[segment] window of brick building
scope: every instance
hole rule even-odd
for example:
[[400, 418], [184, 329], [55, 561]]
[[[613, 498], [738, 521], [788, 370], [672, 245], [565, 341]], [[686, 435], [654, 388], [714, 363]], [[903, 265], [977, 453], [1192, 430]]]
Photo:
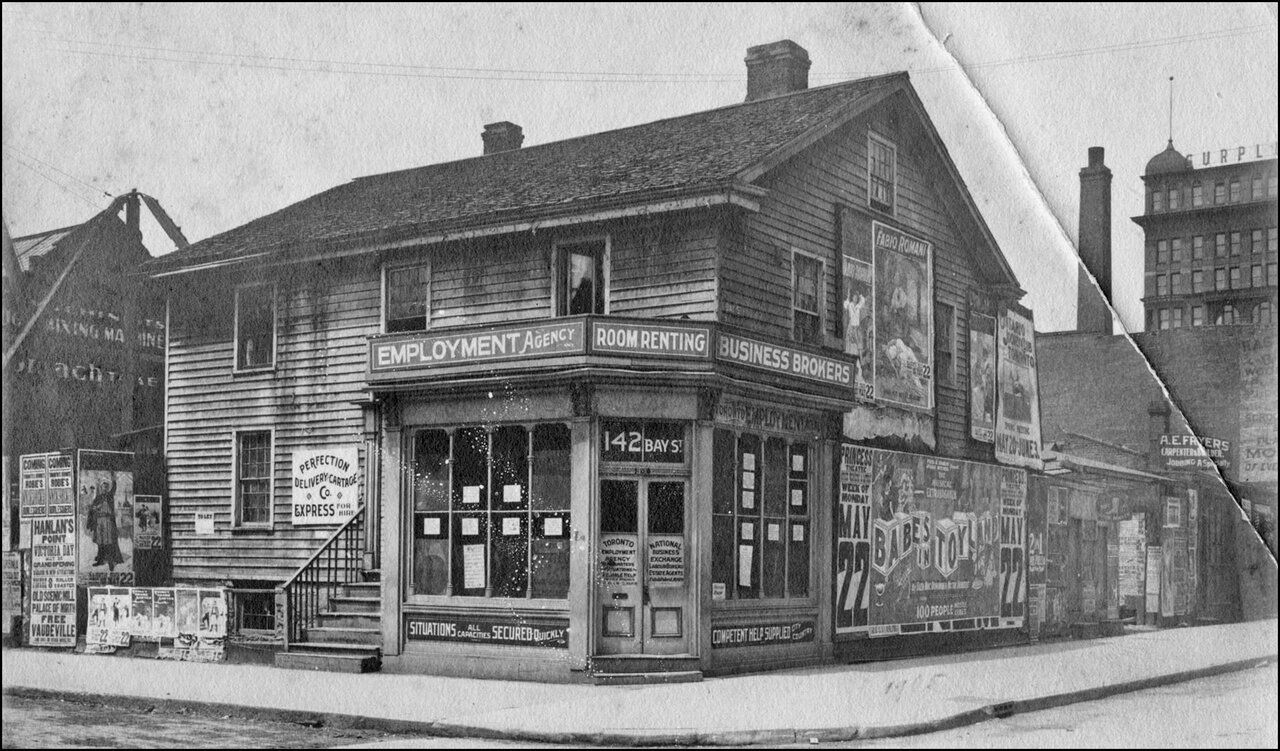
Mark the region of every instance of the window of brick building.
[[1255, 175], [1252, 179], [1251, 199], [1255, 201], [1265, 198], [1264, 191], [1264, 183], [1262, 175]]
[[1166, 330], [1170, 328], [1170, 324], [1171, 318], [1169, 309], [1163, 308], [1159, 310], [1159, 330]]
[[1196, 293], [1203, 292], [1205, 291], [1205, 279], [1203, 270], [1194, 270], [1192, 273], [1192, 291]]
[[1251, 268], [1251, 286], [1257, 288], [1263, 287], [1265, 282], [1264, 277], [1263, 264], [1254, 264]]
[[1215, 268], [1215, 290], [1227, 290], [1227, 283], [1226, 268]]
[[1192, 256], [1193, 260], [1200, 260], [1205, 257], [1204, 242], [1204, 236], [1197, 235], [1192, 237]]
[[1182, 238], [1173, 238], [1170, 242], [1170, 259], [1171, 263], [1180, 263], [1183, 259], [1183, 245]]
[[1225, 257], [1227, 253], [1227, 237], [1225, 233], [1217, 233], [1215, 236], [1215, 257]]
[[1230, 234], [1230, 255], [1235, 256], [1242, 254], [1242, 233], [1239, 231], [1232, 231]]
[[1193, 207], [1199, 207], [1203, 206], [1204, 202], [1203, 187], [1198, 181], [1192, 185], [1192, 201]]
[[1240, 267], [1230, 267], [1230, 289], [1240, 289], [1242, 286], [1241, 272]]
[[1167, 296], [1169, 293], [1168, 275], [1161, 274], [1156, 276], [1156, 295], [1162, 297]]
[[1152, 207], [1152, 212], [1156, 213], [1164, 211], [1164, 193], [1162, 189], [1153, 189], [1151, 193]]
[[1169, 188], [1168, 195], [1168, 209], [1172, 211], [1180, 209], [1180, 186], [1175, 186]]
[[1226, 184], [1222, 182], [1217, 182], [1214, 187], [1214, 204], [1219, 205], [1226, 202]]
[[1181, 328], [1183, 324], [1183, 308], [1174, 308], [1172, 311], [1172, 316], [1171, 327], [1175, 329]]
[[1195, 327], [1204, 326], [1204, 306], [1193, 306], [1191, 309], [1191, 325]]
[[1182, 274], [1178, 272], [1175, 272], [1170, 275], [1169, 289], [1170, 287], [1170, 293], [1175, 295], [1183, 292], [1182, 285]]
[[1259, 253], [1263, 252], [1263, 232], [1261, 228], [1257, 228], [1252, 230], [1250, 234], [1250, 253]]
[[1230, 203], [1237, 203], [1241, 201], [1242, 197], [1242, 184], [1239, 178], [1233, 178], [1230, 183]]
[[1156, 263], [1160, 265], [1164, 265], [1169, 263], [1169, 241], [1163, 239], [1157, 241], [1156, 250]]

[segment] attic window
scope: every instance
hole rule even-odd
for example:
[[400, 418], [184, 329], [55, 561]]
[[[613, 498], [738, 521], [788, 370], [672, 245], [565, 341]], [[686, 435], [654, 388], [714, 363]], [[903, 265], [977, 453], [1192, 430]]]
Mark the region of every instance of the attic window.
[[268, 369], [274, 365], [275, 325], [275, 285], [260, 285], [236, 289], [236, 307], [235, 311], [236, 331], [236, 370]]
[[872, 133], [868, 133], [868, 192], [869, 204], [872, 208], [891, 214], [895, 211], [896, 146]]

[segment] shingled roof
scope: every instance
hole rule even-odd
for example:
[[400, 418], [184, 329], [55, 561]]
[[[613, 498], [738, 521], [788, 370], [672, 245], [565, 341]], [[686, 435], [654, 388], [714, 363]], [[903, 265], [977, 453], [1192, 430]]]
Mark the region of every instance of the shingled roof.
[[359, 178], [147, 263], [152, 275], [252, 257], [419, 236], [431, 233], [580, 212], [602, 205], [697, 193], [731, 186], [740, 174], [809, 134], [818, 131], [907, 82], [906, 73], [895, 73], [807, 90], [557, 142], [424, 167]]

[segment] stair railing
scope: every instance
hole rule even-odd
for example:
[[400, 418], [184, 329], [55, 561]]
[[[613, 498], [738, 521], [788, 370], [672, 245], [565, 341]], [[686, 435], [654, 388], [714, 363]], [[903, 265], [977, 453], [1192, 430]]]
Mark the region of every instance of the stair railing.
[[306, 630], [315, 624], [319, 613], [326, 607], [341, 585], [359, 580], [364, 566], [364, 542], [365, 506], [362, 505], [351, 519], [338, 528], [294, 574], [276, 589], [277, 622], [286, 648], [303, 640]]

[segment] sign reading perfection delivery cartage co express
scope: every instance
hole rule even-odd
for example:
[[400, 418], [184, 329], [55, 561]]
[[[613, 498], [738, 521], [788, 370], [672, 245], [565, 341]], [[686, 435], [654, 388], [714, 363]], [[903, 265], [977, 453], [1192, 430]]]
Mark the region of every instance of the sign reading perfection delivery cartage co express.
[[579, 319], [532, 325], [507, 326], [490, 329], [423, 335], [370, 342], [370, 369], [374, 374], [415, 370], [473, 363], [486, 363], [540, 357], [581, 354], [585, 352], [584, 320]]

